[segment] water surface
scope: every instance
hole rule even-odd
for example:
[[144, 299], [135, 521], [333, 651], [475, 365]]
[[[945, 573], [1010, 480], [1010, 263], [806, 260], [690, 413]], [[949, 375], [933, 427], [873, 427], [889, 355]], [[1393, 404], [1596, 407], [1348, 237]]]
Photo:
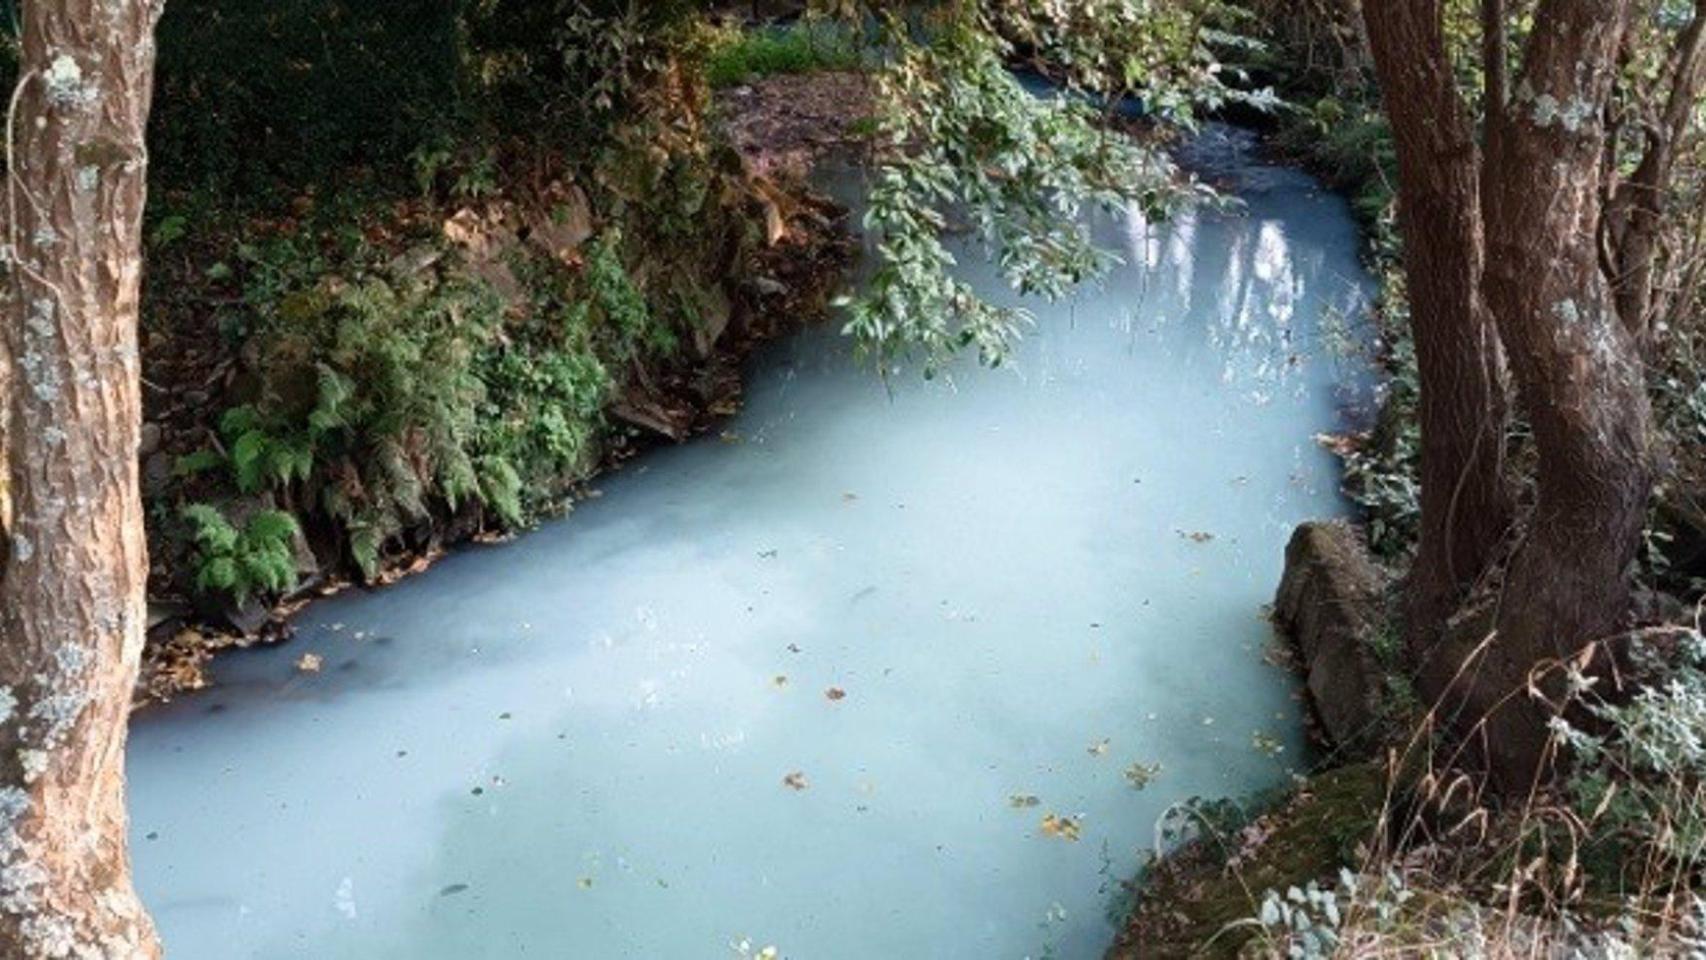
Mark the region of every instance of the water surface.
[[[1112, 935], [1105, 913], [1170, 803], [1195, 795], [1240, 794], [1281, 781], [1304, 747], [1290, 681], [1261, 658], [1270, 631], [1262, 618], [1292, 525], [1341, 510], [1333, 463], [1311, 437], [1338, 424], [1355, 368], [1331, 349], [1366, 292], [1347, 209], [1299, 173], [1226, 161], [1225, 142], [1202, 152], [1243, 189], [1244, 211], [1191, 213], [1165, 228], [1113, 216], [1097, 227], [1130, 261], [1103, 289], [1046, 309], [1009, 370], [957, 369], [948, 381], [879, 383], [828, 329], [776, 343], [755, 362], [746, 410], [717, 435], [652, 454], [602, 483], [603, 497], [509, 544], [465, 550], [393, 588], [334, 597], [302, 613], [295, 643], [218, 661], [216, 689], [138, 717], [129, 754], [137, 880], [176, 959], [729, 958], [773, 944], [789, 958], [1097, 958]], [[1162, 768], [1141, 792], [1124, 775], [1133, 763]], [[1048, 816], [1073, 819], [1077, 840], [1043, 829]], [[324, 658], [318, 674], [294, 667], [305, 652]]]

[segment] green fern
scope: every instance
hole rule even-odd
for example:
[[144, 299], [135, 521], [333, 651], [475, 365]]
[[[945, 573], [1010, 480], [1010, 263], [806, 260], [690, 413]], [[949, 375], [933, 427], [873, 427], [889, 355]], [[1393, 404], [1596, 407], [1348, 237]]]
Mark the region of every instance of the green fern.
[[297, 581], [293, 542], [300, 529], [294, 516], [281, 511], [265, 510], [254, 513], [239, 531], [216, 506], [195, 502], [183, 508], [181, 516], [189, 526], [196, 572], [195, 586], [203, 594], [226, 594], [242, 606], [258, 593], [283, 593], [293, 588]]

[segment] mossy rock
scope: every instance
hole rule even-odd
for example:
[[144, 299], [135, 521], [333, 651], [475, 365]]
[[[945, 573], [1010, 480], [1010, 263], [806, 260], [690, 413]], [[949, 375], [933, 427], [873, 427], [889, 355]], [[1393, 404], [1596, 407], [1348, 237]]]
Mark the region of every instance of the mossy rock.
[[1149, 869], [1138, 881], [1133, 912], [1108, 955], [1108, 960], [1237, 957], [1258, 930], [1252, 923], [1266, 890], [1305, 885], [1312, 880], [1330, 881], [1344, 865], [1354, 863], [1357, 845], [1372, 836], [1387, 795], [1385, 771], [1372, 763], [1329, 770], [1310, 779], [1277, 808], [1261, 817], [1240, 835], [1228, 838], [1205, 837], [1189, 844]]

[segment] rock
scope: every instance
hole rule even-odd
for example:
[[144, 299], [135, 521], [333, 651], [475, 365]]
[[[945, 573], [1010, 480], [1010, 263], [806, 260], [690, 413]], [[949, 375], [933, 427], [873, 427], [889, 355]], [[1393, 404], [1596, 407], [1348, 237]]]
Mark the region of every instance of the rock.
[[221, 612], [221, 616], [229, 627], [242, 637], [249, 637], [255, 635], [269, 622], [272, 616], [271, 606], [258, 602], [252, 598], [242, 605], [228, 604]]
[[767, 275], [759, 275], [752, 279], [752, 286], [757, 293], [763, 296], [779, 296], [784, 295], [789, 291], [787, 285], [777, 279]]
[[429, 244], [420, 244], [395, 256], [388, 264], [387, 269], [395, 277], [412, 279], [422, 277], [435, 267], [442, 258], [443, 250]]
[[145, 494], [151, 496], [162, 493], [172, 477], [173, 471], [172, 459], [165, 453], [157, 450], [145, 458], [143, 465], [142, 487]]
[[507, 261], [506, 254], [517, 246], [518, 242], [507, 206], [497, 205], [481, 213], [465, 207], [443, 222], [442, 230], [446, 239], [462, 252], [465, 267], [471, 275], [489, 284], [504, 303], [514, 305], [524, 302], [525, 291]]
[[698, 322], [694, 329], [695, 346], [700, 358], [709, 358], [712, 354], [716, 344], [727, 329], [732, 315], [732, 302], [720, 285], [711, 285], [698, 296], [699, 306]]
[[1323, 729], [1335, 746], [1353, 750], [1366, 745], [1381, 715], [1380, 698], [1384, 680], [1373, 646], [1383, 626], [1386, 577], [1368, 554], [1359, 534], [1345, 522], [1306, 522], [1296, 529], [1287, 548], [1285, 572], [1275, 600], [1274, 620], [1280, 631], [1294, 641], [1308, 688]]
[[690, 412], [668, 406], [637, 391], [630, 391], [611, 404], [610, 413], [617, 419], [637, 427], [650, 431], [677, 442], [684, 440], [690, 434], [692, 417]]
[[139, 448], [139, 456], [145, 460], [151, 455], [159, 451], [162, 440], [162, 427], [156, 422], [144, 422], [141, 428]]
[[161, 627], [175, 625], [191, 614], [193, 610], [186, 604], [169, 601], [158, 601], [150, 599], [147, 604], [147, 631], [152, 632]]

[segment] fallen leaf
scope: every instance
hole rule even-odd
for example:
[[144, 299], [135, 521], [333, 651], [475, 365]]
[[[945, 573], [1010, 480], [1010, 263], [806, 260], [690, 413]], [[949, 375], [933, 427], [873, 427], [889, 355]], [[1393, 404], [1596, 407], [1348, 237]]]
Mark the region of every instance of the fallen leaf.
[[1124, 776], [1133, 788], [1140, 791], [1146, 788], [1162, 771], [1162, 766], [1158, 763], [1147, 764], [1134, 762], [1125, 769]]
[[1081, 835], [1081, 818], [1074, 816], [1065, 816], [1049, 813], [1043, 818], [1041, 826], [1042, 831], [1045, 835], [1059, 838], [1075, 842], [1079, 840]]

